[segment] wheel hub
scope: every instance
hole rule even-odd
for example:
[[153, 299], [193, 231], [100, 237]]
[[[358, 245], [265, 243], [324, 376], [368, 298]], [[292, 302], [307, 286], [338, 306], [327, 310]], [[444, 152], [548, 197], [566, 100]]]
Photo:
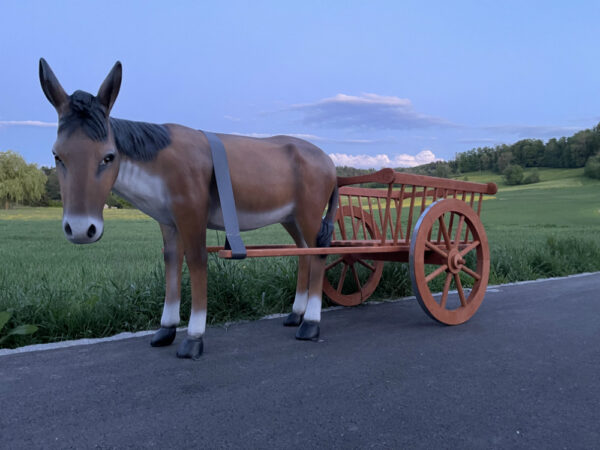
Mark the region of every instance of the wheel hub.
[[462, 268], [465, 263], [465, 261], [462, 257], [459, 251], [455, 248], [449, 252], [447, 266], [448, 264], [448, 269], [451, 273], [456, 274], [460, 272]]

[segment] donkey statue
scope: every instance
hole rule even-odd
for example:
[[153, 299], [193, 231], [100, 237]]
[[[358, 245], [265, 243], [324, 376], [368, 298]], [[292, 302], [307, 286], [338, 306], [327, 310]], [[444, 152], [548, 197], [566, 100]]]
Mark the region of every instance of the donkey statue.
[[[202, 131], [175, 124], [155, 124], [112, 118], [110, 113], [119, 92], [122, 78], [122, 65], [117, 61], [95, 95], [80, 90], [67, 94], [43, 57], [39, 65], [39, 75], [43, 92], [58, 114], [57, 138], [52, 149], [56, 163], [63, 205], [62, 227], [67, 240], [77, 244], [93, 243], [103, 236], [103, 207], [111, 189], [159, 223], [163, 238], [166, 288], [161, 327], [152, 337], [151, 346], [168, 346], [174, 341], [180, 318], [181, 273], [184, 256], [189, 269], [192, 290], [191, 309], [186, 337], [178, 346], [177, 357], [198, 359], [202, 353], [207, 313], [207, 262], [206, 229], [224, 229], [224, 220], [215, 179], [209, 142]], [[298, 247], [329, 246], [331, 225], [335, 217], [338, 198], [335, 167], [330, 158], [319, 148], [303, 140], [287, 136], [277, 136], [261, 139], [235, 135], [217, 134], [226, 150], [240, 230], [246, 231], [281, 222]], [[325, 260], [321, 255], [299, 256], [297, 287], [292, 310], [283, 323], [287, 326], [299, 326], [296, 339], [316, 340], [319, 335], [324, 268]]]

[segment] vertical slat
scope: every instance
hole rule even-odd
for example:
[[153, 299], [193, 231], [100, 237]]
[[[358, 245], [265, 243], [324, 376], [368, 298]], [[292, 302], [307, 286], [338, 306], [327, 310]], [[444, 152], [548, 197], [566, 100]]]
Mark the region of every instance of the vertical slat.
[[413, 214], [415, 199], [417, 187], [413, 185], [412, 187], [411, 194], [411, 200], [409, 210], [409, 215], [407, 227], [406, 238], [407, 242], [409, 241], [411, 233]]
[[423, 189], [420, 213], [419, 215], [421, 215], [423, 212], [425, 208], [426, 199], [427, 195], [427, 186], [424, 186]]
[[[441, 239], [441, 229], [442, 228], [438, 227], [437, 242], [439, 243]], [[447, 189], [443, 189], [442, 192], [442, 196], [440, 196], [444, 199], [446, 199], [447, 195]]]
[[379, 221], [380, 226], [383, 226], [383, 219], [382, 210], [381, 206], [380, 199], [379, 197], [376, 197], [377, 199], [378, 215], [379, 213], [380, 223]]
[[483, 193], [480, 193], [478, 202], [477, 215], [480, 216], [481, 209], [483, 198]]
[[384, 216], [384, 222], [381, 239], [381, 244], [385, 243], [387, 236], [387, 230], [390, 218], [391, 208], [391, 196], [393, 189], [393, 183], [389, 183], [388, 190], [386, 200], [386, 210]]
[[401, 216], [402, 214], [405, 186], [406, 185], [402, 184], [400, 193], [400, 197], [397, 205], [396, 218], [396, 222], [394, 234], [394, 244], [398, 244], [398, 237], [399, 233], [402, 240]]
[[[372, 225], [376, 230], [377, 226], [376, 221], [374, 215], [373, 217], [372, 204], [372, 197], [369, 196], [368, 198], [369, 208], [369, 213], [372, 220], [373, 221]], [[374, 230], [373, 230], [374, 232], [376, 231]]]
[[[464, 243], [467, 243], [469, 239], [469, 230], [468, 225], [464, 228], [466, 229]], [[471, 196], [470, 201], [469, 203], [471, 208], [473, 208], [474, 202], [475, 192], [471, 192]]]
[[352, 240], [356, 240], [357, 238], [357, 229], [356, 224], [354, 218], [354, 207], [352, 199], [350, 195], [348, 195], [348, 200], [350, 204], [350, 218], [352, 226], [353, 234]]
[[[448, 232], [451, 240], [452, 236], [452, 232], [454, 219], [454, 213], [451, 212], [450, 218]], [[458, 191], [454, 189], [452, 197], [454, 199], [458, 198], [457, 197]]]
[[342, 195], [339, 195], [338, 200], [339, 205], [338, 206], [338, 210], [340, 215], [340, 219], [339, 223], [340, 227], [340, 231], [342, 239], [346, 241], [347, 237], [345, 226], [345, 220], [343, 214]]
[[368, 239], [368, 236], [366, 228], [365, 221], [363, 205], [362, 196], [358, 195], [360, 212], [362, 227], [364, 239]]

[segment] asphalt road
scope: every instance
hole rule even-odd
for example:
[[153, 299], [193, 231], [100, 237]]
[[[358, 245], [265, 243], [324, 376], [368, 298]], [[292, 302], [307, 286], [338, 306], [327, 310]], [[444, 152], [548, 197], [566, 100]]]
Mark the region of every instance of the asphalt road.
[[456, 327], [440, 326], [429, 319], [414, 300], [335, 310], [323, 315], [320, 343], [295, 341], [294, 330], [282, 327], [280, 319], [238, 324], [225, 328], [209, 328], [205, 340], [205, 352], [202, 361], [179, 360], [174, 356], [182, 332], [172, 347], [156, 349], [149, 346], [149, 336], [85, 346], [0, 356], [0, 448], [8, 448], [321, 448], [600, 448], [600, 273], [591, 275], [490, 289], [480, 310], [469, 323]]

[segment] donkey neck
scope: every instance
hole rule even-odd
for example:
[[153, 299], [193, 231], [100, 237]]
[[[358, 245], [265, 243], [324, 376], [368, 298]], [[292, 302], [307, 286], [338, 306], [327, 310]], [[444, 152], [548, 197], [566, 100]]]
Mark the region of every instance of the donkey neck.
[[113, 186], [113, 190], [119, 195], [131, 203], [137, 208], [154, 219], [163, 224], [173, 224], [174, 221], [171, 206], [171, 199], [166, 185], [163, 179], [157, 174], [152, 172], [150, 164], [146, 162], [133, 159], [121, 154], [121, 159], [117, 178]]

